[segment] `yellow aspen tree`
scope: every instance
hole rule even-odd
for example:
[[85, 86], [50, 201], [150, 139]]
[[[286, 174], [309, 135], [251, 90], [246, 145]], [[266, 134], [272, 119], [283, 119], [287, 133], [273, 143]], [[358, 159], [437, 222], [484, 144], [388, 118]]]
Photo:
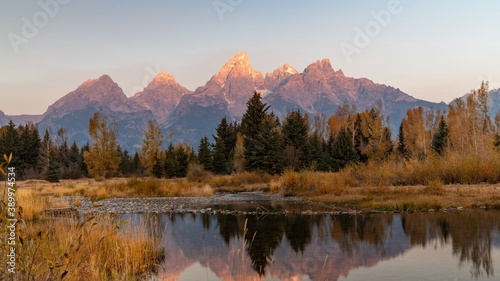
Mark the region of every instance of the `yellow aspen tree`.
[[108, 178], [114, 176], [118, 169], [120, 161], [120, 156], [118, 150], [117, 151], [118, 145], [116, 138], [116, 131], [113, 127], [108, 125], [106, 117], [102, 116], [97, 112], [96, 112], [89, 122], [89, 133], [92, 140], [92, 144], [89, 151], [84, 152], [84, 160], [88, 168], [90, 174], [97, 178]]

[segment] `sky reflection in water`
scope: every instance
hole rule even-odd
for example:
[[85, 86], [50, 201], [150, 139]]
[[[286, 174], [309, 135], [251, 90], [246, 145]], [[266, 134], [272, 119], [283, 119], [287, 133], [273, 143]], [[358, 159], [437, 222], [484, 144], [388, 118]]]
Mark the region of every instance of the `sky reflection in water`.
[[161, 265], [159, 276], [162, 280], [208, 280], [212, 281], [279, 280], [301, 281], [310, 280], [455, 280], [496, 280], [494, 266], [500, 259], [500, 211], [473, 210], [453, 213], [426, 213], [391, 215], [343, 216], [311, 216], [289, 215], [247, 216], [194, 214], [174, 215], [143, 215], [154, 235], [162, 239], [167, 258]]

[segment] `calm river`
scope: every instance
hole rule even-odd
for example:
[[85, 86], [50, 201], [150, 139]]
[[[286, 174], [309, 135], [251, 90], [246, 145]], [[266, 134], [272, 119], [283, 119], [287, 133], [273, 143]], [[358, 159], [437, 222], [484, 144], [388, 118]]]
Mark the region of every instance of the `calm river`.
[[[160, 268], [158, 280], [206, 281], [285, 280], [289, 281], [315, 280], [398, 280], [500, 280], [500, 211], [470, 210], [471, 211], [403, 214], [350, 215], [244, 215], [172, 214], [140, 215], [146, 222], [156, 237], [160, 238], [165, 249], [166, 257]], [[139, 221], [138, 216], [133, 216], [131, 220]]]

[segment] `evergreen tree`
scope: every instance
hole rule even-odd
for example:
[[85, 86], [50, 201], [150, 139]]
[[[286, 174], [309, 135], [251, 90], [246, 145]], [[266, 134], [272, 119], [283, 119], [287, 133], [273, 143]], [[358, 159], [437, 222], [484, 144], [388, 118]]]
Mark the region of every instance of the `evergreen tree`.
[[49, 168], [50, 162], [50, 154], [54, 147], [51, 136], [50, 137], [50, 132], [49, 128], [46, 128], [44, 132], [44, 136], [40, 146], [38, 162], [38, 166], [40, 174], [45, 176]]
[[69, 149], [67, 158], [68, 160], [68, 167], [63, 175], [63, 178], [76, 179], [82, 177], [83, 175], [81, 168], [83, 160], [81, 153], [80, 155], [80, 150], [76, 142], [73, 142]]
[[211, 163], [212, 170], [214, 173], [219, 174], [229, 174], [230, 172], [230, 166], [226, 157], [225, 152], [226, 150], [224, 142], [221, 138], [217, 138], [213, 152], [212, 165]]
[[198, 163], [202, 165], [205, 170], [210, 171], [212, 170], [212, 153], [208, 139], [205, 135], [201, 140], [198, 149]]
[[60, 161], [57, 154], [58, 154], [57, 150], [53, 149], [50, 154], [49, 167], [45, 176], [45, 179], [50, 182], [58, 182], [61, 178], [61, 168]]
[[57, 132], [56, 145], [57, 152], [59, 160], [62, 166], [63, 173], [64, 175], [64, 170], [69, 166], [69, 162], [67, 158], [68, 156], [68, 151], [69, 149], [67, 141], [68, 141], [67, 130], [63, 128], [59, 128]]
[[282, 172], [284, 168], [284, 154], [283, 137], [280, 128], [279, 120], [272, 114], [265, 116], [265, 117], [261, 125], [255, 138], [255, 153], [253, 159], [253, 166], [248, 165], [251, 171], [258, 170], [262, 170], [271, 174], [277, 174]]
[[338, 171], [346, 167], [348, 164], [357, 162], [359, 158], [358, 159], [358, 154], [352, 141], [352, 134], [348, 130], [344, 128], [338, 133], [331, 146], [331, 156], [332, 160], [331, 165], [332, 170]]
[[404, 124], [402, 121], [399, 128], [398, 138], [397, 151], [399, 155], [405, 159], [409, 158], [408, 157], [408, 153], [406, 144], [404, 136]]
[[19, 145], [19, 152], [18, 157], [20, 161], [18, 168], [22, 175], [22, 177], [26, 179], [26, 173], [29, 171], [33, 172], [31, 174], [36, 171], [40, 148], [41, 142], [37, 126], [32, 123], [27, 123], [26, 125], [18, 127], [20, 144]]
[[19, 133], [14, 123], [11, 119], [2, 132], [0, 139], [0, 155], [10, 155], [11, 152], [13, 156], [10, 166], [19, 167], [21, 163], [21, 159], [19, 157], [20, 142], [19, 141]]
[[223, 153], [225, 158], [228, 162], [232, 162], [233, 154], [236, 142], [236, 137], [238, 129], [237, 125], [228, 123], [226, 118], [224, 117], [218, 125], [216, 129], [216, 135], [214, 136], [214, 140], [220, 139], [224, 144], [224, 149]]
[[163, 175], [163, 167], [161, 161], [158, 156], [155, 155], [153, 160], [154, 162], [152, 168], [152, 172], [151, 170], [152, 175], [158, 178], [161, 178]]
[[258, 158], [263, 156], [258, 156], [257, 147], [257, 143], [261, 128], [262, 128], [263, 122], [267, 114], [268, 106], [262, 102], [260, 94], [254, 91], [254, 93], [247, 103], [247, 109], [242, 118], [241, 127], [241, 131], [244, 136], [244, 142], [246, 166], [246, 170], [253, 171], [259, 169], [260, 162]]
[[442, 114], [441, 117], [438, 127], [438, 129], [433, 135], [431, 147], [436, 154], [441, 155], [442, 155], [448, 145], [449, 134], [449, 130]]
[[307, 145], [309, 130], [309, 126], [308, 122], [304, 116], [297, 110], [289, 113], [286, 117], [283, 122], [283, 133], [285, 149], [285, 157], [287, 166], [296, 170], [301, 166], [308, 166], [307, 156]]
[[82, 160], [81, 163], [81, 170], [82, 174], [84, 177], [88, 177], [89, 175], [88, 168], [86, 163], [84, 160], [84, 155], [90, 151], [90, 145], [87, 141], [87, 143], [81, 147], [80, 152], [80, 156]]
[[188, 147], [181, 146], [177, 146], [174, 151], [175, 161], [177, 167], [175, 171], [174, 177], [186, 177], [189, 164], [189, 161], [192, 154]]
[[175, 156], [174, 147], [172, 143], [170, 143], [167, 150], [165, 154], [164, 161], [163, 169], [165, 177], [170, 178], [174, 178], [177, 173], [176, 168], [177, 170], [177, 164], [175, 158]]
[[307, 168], [309, 169], [321, 171], [326, 171], [329, 169], [327, 164], [328, 160], [328, 153], [325, 149], [326, 145], [325, 141], [321, 138], [315, 135], [308, 136], [307, 145], [307, 161], [308, 165]]
[[133, 174], [137, 176], [142, 176], [143, 174], [143, 169], [138, 152], [137, 151], [134, 155], [133, 160], [133, 167], [132, 165]]

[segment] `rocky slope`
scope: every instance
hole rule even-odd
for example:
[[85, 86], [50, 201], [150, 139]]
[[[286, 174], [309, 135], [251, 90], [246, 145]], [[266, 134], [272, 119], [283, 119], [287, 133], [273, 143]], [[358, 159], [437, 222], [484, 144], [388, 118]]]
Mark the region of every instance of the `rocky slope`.
[[50, 106], [39, 123], [39, 129], [42, 131], [48, 127], [54, 132], [61, 127], [66, 128], [70, 142], [75, 141], [81, 145], [90, 141], [88, 130], [89, 119], [93, 116], [95, 112], [100, 112], [107, 117], [110, 122], [115, 123], [118, 131], [118, 140], [123, 148], [131, 150], [139, 149], [144, 129], [149, 119], [153, 119], [153, 113], [140, 105], [129, 100], [125, 95], [120, 87], [106, 74], [97, 79], [88, 80], [81, 85], [74, 91], [60, 99]]

